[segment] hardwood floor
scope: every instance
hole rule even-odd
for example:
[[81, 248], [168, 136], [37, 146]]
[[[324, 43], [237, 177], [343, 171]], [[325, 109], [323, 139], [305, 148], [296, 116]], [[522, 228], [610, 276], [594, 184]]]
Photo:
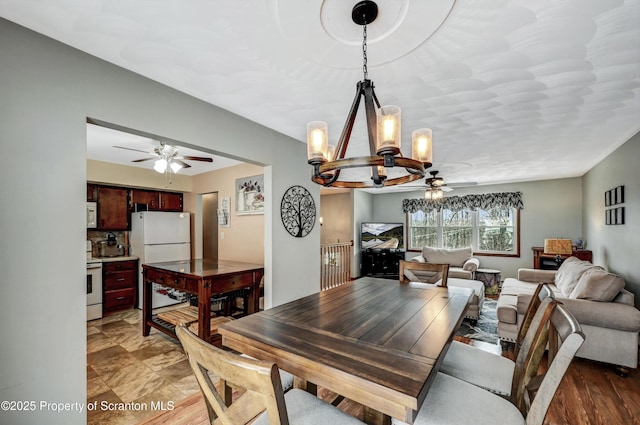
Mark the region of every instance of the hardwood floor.
[[[134, 310], [114, 315], [99, 321], [88, 322], [88, 401], [119, 403], [132, 402], [147, 409], [99, 410], [88, 413], [88, 424], [107, 424], [122, 425], [137, 424], [152, 425], [167, 424], [204, 425], [209, 423], [204, 402], [179, 344], [154, 329], [147, 339], [140, 335], [140, 310]], [[640, 372], [635, 368], [626, 378], [619, 376], [613, 366], [581, 359], [575, 359], [561, 384], [545, 420], [545, 425], [615, 425], [640, 424]], [[512, 357], [509, 349], [504, 350], [499, 344], [491, 344], [457, 338], [484, 350]], [[362, 420], [363, 416], [362, 406], [349, 400], [343, 400], [337, 407]], [[323, 399], [332, 400], [336, 395], [321, 389], [319, 394]], [[169, 403], [173, 403], [173, 409], [168, 409]], [[156, 402], [163, 402], [162, 407]]]

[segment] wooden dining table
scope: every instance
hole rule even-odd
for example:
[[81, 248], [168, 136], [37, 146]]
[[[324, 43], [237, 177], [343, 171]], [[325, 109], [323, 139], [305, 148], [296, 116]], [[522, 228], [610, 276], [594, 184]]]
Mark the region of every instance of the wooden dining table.
[[424, 400], [441, 362], [463, 318], [472, 294], [471, 289], [442, 287], [418, 283], [400, 283], [394, 280], [364, 277], [335, 288], [308, 296], [222, 325], [219, 329], [223, 345], [251, 356], [276, 363], [279, 368], [295, 375], [298, 383], [311, 384], [309, 388], [322, 387], [364, 405], [366, 423], [389, 423], [391, 416], [411, 424]]

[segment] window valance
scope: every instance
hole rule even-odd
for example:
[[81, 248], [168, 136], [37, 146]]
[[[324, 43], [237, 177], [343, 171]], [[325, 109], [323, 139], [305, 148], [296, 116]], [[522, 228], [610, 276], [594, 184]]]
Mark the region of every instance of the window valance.
[[403, 212], [408, 213], [414, 213], [418, 211], [428, 212], [434, 210], [448, 209], [454, 211], [459, 211], [465, 209], [477, 210], [478, 208], [483, 209], [489, 209], [497, 207], [504, 208], [512, 208], [523, 209], [522, 192], [505, 192], [503, 193], [475, 194], [471, 195], [446, 197], [440, 200], [416, 199], [404, 199], [402, 205]]

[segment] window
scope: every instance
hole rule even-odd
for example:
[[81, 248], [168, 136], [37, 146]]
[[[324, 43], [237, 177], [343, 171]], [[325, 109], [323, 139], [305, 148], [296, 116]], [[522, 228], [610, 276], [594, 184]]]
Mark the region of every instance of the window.
[[514, 248], [514, 243], [518, 233], [516, 224], [517, 220], [517, 215], [515, 210], [510, 208], [493, 208], [486, 210], [480, 209], [477, 211], [478, 229], [478, 241], [477, 250], [482, 252], [503, 253], [507, 253], [514, 254], [516, 250]]
[[443, 209], [441, 215], [441, 225], [442, 233], [441, 242], [439, 246], [444, 248], [451, 249], [465, 247], [472, 245], [473, 224], [472, 211], [468, 209], [462, 210], [455, 212], [448, 209]]
[[440, 211], [434, 210], [426, 212], [420, 210], [413, 213], [407, 212], [409, 234], [409, 242], [408, 249], [413, 250], [420, 250], [424, 246], [451, 249], [471, 246], [475, 254], [500, 255], [507, 255], [512, 256], [519, 255], [519, 209], [508, 207], [495, 207], [488, 209], [478, 209], [474, 211], [470, 209], [464, 209], [457, 211], [445, 208]]

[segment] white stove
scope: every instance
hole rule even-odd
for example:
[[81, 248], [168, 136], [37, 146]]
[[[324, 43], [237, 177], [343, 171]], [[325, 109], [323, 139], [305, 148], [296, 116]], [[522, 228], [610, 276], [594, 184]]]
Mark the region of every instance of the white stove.
[[87, 281], [87, 321], [98, 319], [102, 317], [103, 303], [102, 272], [102, 263], [100, 259], [94, 258], [92, 256], [92, 248], [91, 241], [86, 241]]

